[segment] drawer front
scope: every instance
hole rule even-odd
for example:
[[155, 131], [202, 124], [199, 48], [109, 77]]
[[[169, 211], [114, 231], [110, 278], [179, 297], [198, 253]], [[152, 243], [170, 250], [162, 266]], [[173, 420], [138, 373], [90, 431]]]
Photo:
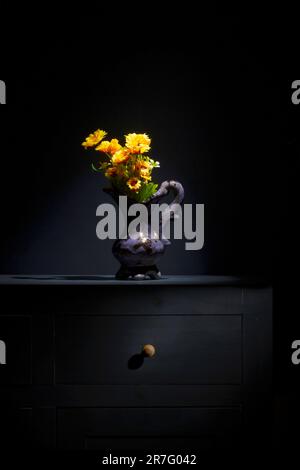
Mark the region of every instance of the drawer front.
[[27, 316], [19, 316], [0, 316], [0, 356], [0, 385], [20, 385], [31, 384], [31, 327], [31, 317]]
[[33, 446], [33, 412], [32, 408], [10, 408], [8, 403], [5, 403], [5, 407], [2, 409], [0, 405], [0, 413], [1, 421], [0, 430], [1, 452], [10, 449], [26, 449], [27, 451]]
[[201, 449], [215, 447], [222, 447], [237, 439], [241, 429], [242, 413], [240, 407], [234, 408], [171, 408], [167, 409], [153, 408], [134, 408], [128, 409], [124, 408], [114, 409], [91, 408], [73, 409], [58, 409], [57, 414], [58, 444], [59, 449], [93, 449], [101, 450], [114, 449], [118, 450], [125, 449], [165, 450], [171, 448], [181, 450], [185, 447]]
[[[149, 385], [188, 384], [241, 384], [241, 374], [242, 324], [240, 315], [188, 315], [184, 315], [148, 316], [134, 315], [121, 316], [97, 315], [62, 315], [56, 317], [55, 328], [55, 379], [57, 384], [145, 384]], [[144, 344], [154, 344], [157, 354], [152, 358], [143, 358], [140, 353]]]

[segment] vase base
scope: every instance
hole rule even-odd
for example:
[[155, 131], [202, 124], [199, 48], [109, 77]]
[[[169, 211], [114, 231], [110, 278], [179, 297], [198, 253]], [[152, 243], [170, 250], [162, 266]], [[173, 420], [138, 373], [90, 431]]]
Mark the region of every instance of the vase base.
[[152, 265], [153, 266], [141, 266], [133, 267], [121, 266], [115, 277], [119, 280], [126, 280], [130, 279], [135, 280], [147, 280], [151, 279], [156, 280], [161, 278], [161, 274], [156, 266]]

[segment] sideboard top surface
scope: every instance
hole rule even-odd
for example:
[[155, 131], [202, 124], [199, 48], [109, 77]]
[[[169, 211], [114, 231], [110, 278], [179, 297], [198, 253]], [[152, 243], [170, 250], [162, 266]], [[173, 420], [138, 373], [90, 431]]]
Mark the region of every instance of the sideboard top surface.
[[192, 276], [184, 275], [180, 276], [168, 275], [164, 275], [160, 280], [116, 280], [114, 276], [106, 275], [53, 275], [25, 275], [18, 274], [14, 275], [0, 275], [0, 285], [83, 285], [120, 286], [124, 285], [139, 286], [149, 285], [154, 286], [162, 286], [169, 285], [174, 286], [187, 285], [210, 286], [269, 286], [271, 283], [267, 280], [262, 278], [230, 276], [222, 276], [202, 275]]

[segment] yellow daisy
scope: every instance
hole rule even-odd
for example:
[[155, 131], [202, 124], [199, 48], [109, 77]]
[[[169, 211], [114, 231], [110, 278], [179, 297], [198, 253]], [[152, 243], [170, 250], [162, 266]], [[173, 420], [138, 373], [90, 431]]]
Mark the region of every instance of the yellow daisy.
[[118, 139], [113, 139], [109, 142], [110, 141], [102, 141], [95, 149], [95, 150], [100, 151], [113, 155], [119, 150], [122, 148], [120, 144], [119, 143]]
[[127, 186], [128, 186], [130, 190], [137, 192], [140, 189], [141, 185], [141, 181], [137, 178], [133, 178], [135, 177], [131, 178], [127, 181]]
[[137, 160], [136, 165], [136, 169], [138, 170], [143, 169], [148, 170], [148, 171], [152, 169], [152, 163], [151, 165], [150, 161], [144, 160]]
[[82, 146], [86, 148], [91, 147], [93, 147], [99, 143], [107, 134], [104, 130], [97, 129], [94, 133], [91, 133], [82, 144]]
[[147, 168], [143, 168], [140, 170], [140, 174], [141, 178], [142, 178], [146, 181], [151, 181], [151, 175], [148, 169]]
[[142, 154], [149, 151], [150, 149], [151, 140], [148, 136], [147, 134], [140, 134], [132, 133], [125, 136], [126, 140], [126, 146], [130, 151], [132, 153], [140, 153]]
[[116, 176], [117, 174], [117, 168], [115, 167], [110, 167], [106, 170], [105, 175], [105, 176], [109, 178], [112, 177]]
[[125, 163], [130, 157], [130, 155], [127, 149], [121, 149], [114, 153], [114, 154], [111, 159], [112, 163], [115, 164]]

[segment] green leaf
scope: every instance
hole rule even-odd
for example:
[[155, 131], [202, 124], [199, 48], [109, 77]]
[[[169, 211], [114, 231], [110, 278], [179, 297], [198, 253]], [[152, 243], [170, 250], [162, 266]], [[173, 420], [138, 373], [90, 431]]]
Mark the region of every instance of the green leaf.
[[136, 197], [135, 198], [138, 202], [142, 203], [147, 201], [156, 191], [158, 186], [157, 184], [150, 182], [152, 183], [148, 183], [144, 184], [138, 193], [136, 193]]
[[107, 162], [101, 162], [99, 167], [101, 170], [105, 170], [111, 165]]

